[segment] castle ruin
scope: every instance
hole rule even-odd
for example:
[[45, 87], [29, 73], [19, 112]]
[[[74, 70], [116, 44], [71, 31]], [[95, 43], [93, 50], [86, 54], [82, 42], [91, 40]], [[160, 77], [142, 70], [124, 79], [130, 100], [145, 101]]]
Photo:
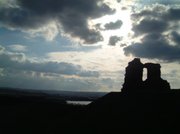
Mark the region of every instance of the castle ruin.
[[[128, 65], [126, 68], [125, 79], [125, 83], [124, 81], [123, 88], [120, 90], [123, 92], [127, 92], [144, 91], [165, 91], [170, 90], [170, 86], [168, 82], [167, 81], [162, 79], [161, 76], [161, 72], [160, 68], [161, 68], [160, 64], [150, 63], [148, 63], [142, 64], [139, 58], [135, 58], [135, 59], [128, 63]], [[143, 69], [146, 68], [147, 70], [147, 79], [144, 81], [142, 80], [143, 76]]]

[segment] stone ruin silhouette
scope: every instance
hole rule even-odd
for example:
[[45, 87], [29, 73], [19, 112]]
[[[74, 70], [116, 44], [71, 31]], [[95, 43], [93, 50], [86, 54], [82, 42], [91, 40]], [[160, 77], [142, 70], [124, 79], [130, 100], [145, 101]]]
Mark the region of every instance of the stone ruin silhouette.
[[[125, 76], [123, 87], [121, 90], [123, 92], [128, 92], [145, 91], [155, 91], [153, 92], [160, 91], [166, 91], [170, 90], [170, 85], [167, 81], [162, 79], [161, 76], [161, 72], [160, 68], [161, 68], [160, 64], [151, 63], [147, 63], [143, 64], [141, 63], [140, 58], [136, 58], [127, 64], [129, 65], [126, 67], [126, 71]], [[145, 81], [141, 80], [143, 79], [143, 69], [146, 68], [147, 70], [147, 78]]]

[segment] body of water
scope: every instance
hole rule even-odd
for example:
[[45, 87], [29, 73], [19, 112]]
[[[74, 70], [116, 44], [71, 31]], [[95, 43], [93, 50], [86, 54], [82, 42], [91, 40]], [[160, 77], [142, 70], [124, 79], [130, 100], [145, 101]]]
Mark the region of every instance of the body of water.
[[91, 103], [93, 101], [66, 101], [68, 105], [69, 104], [82, 105], [87, 105]]

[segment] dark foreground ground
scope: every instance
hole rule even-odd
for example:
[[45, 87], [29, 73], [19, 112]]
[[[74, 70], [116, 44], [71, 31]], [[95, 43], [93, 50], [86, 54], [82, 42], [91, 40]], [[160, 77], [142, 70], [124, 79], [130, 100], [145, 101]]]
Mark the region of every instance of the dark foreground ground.
[[71, 105], [67, 104], [62, 100], [52, 99], [48, 99], [38, 96], [24, 96], [18, 97], [15, 95], [0, 95], [0, 133], [6, 133], [10, 132], [13, 133], [34, 134], [38, 133], [47, 134], [52, 134], [56, 133], [60, 134], [69, 133], [85, 134], [104, 133], [117, 133], [121, 134], [130, 133], [136, 133], [153, 134], [157, 133], [161, 134], [165, 133], [169, 133], [171, 134], [180, 132], [180, 91], [174, 90], [167, 92], [158, 92], [154, 93], [150, 92], [122, 93], [110, 93], [101, 98], [86, 106], [80, 105]]

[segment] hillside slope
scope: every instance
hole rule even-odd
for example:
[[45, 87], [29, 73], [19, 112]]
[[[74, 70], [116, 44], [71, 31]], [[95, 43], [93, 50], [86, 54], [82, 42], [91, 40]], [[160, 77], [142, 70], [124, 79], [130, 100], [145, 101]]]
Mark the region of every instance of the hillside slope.
[[170, 90], [172, 91], [160, 92], [143, 92], [127, 93], [113, 92], [108, 94], [94, 102], [89, 105], [89, 113], [92, 115], [91, 120], [93, 123], [93, 119], [96, 119], [96, 123], [102, 125], [98, 128], [106, 132], [110, 132], [112, 131], [119, 130], [125, 132], [131, 131], [147, 133], [168, 132], [175, 132], [179, 131], [179, 126], [180, 116], [180, 91], [176, 90]]

